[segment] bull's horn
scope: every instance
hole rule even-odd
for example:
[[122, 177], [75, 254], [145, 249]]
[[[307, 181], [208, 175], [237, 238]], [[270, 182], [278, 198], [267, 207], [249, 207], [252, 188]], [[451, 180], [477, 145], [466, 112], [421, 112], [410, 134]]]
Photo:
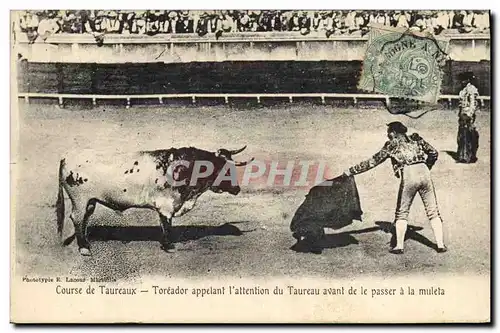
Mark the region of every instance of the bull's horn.
[[249, 160], [244, 162], [240, 162], [236, 161], [234, 162], [235, 166], [244, 166], [250, 163], [255, 159], [253, 158], [252, 158]]
[[241, 152], [245, 149], [246, 149], [247, 146], [245, 144], [245, 146], [239, 149], [235, 150], [228, 150], [231, 155], [233, 155], [237, 154]]

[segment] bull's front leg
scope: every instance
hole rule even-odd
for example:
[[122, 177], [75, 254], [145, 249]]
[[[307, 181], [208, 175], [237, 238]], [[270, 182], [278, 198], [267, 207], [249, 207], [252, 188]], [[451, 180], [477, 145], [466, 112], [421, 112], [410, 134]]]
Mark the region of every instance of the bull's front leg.
[[155, 201], [156, 209], [159, 214], [161, 227], [162, 229], [162, 234], [160, 242], [163, 250], [170, 253], [175, 251], [175, 246], [172, 241], [171, 233], [172, 225], [172, 219], [174, 212], [174, 204], [173, 200], [164, 198], [160, 198]]
[[161, 248], [165, 251], [171, 253], [175, 252], [175, 246], [173, 242], [172, 241], [171, 232], [172, 234], [172, 217], [167, 217], [160, 213], [159, 215], [160, 217], [160, 221], [162, 229], [162, 234], [160, 244], [161, 242]]

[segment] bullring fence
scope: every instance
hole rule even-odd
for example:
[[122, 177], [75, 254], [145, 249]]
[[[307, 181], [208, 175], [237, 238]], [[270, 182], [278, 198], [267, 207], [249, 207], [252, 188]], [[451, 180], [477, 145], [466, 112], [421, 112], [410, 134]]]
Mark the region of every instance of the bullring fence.
[[[30, 98], [39, 98], [58, 99], [58, 105], [64, 108], [64, 99], [72, 99], [87, 100], [91, 99], [94, 106], [97, 105], [97, 100], [122, 100], [126, 101], [126, 109], [130, 108], [132, 100], [151, 99], [158, 99], [158, 104], [163, 104], [164, 100], [171, 99], [191, 99], [192, 103], [196, 103], [197, 99], [208, 98], [217, 98], [224, 99], [225, 103], [229, 104], [229, 99], [248, 98], [256, 99], [257, 103], [261, 104], [261, 99], [268, 98], [288, 98], [289, 102], [293, 104], [294, 98], [317, 98], [321, 100], [322, 104], [326, 104], [326, 98], [337, 99], [351, 100], [355, 106], [359, 100], [379, 100], [384, 101], [388, 106], [390, 103], [390, 97], [386, 95], [376, 94], [350, 94], [328, 93], [297, 93], [259, 94], [255, 93], [241, 94], [173, 94], [129, 95], [95, 95], [73, 94], [56, 94], [34, 93], [19, 93], [17, 97], [22, 98], [28, 103]], [[438, 99], [447, 101], [449, 105], [455, 100], [459, 99], [458, 95], [440, 95]], [[482, 107], [485, 105], [485, 101], [490, 101], [490, 96], [480, 96], [479, 99]]]

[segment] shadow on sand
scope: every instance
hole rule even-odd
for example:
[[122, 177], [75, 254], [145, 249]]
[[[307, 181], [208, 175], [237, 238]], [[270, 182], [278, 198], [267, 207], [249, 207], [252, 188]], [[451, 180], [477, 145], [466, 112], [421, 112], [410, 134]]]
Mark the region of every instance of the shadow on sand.
[[[431, 241], [426, 237], [417, 232], [423, 230], [423, 227], [414, 226], [412, 225], [408, 225], [407, 230], [405, 236], [405, 241], [410, 239], [415, 241], [432, 249], [437, 250], [437, 245]], [[381, 228], [379, 229], [387, 233], [391, 233], [390, 247], [394, 247], [396, 244], [396, 239], [395, 228], [391, 222], [381, 221], [377, 221], [379, 222], [374, 222]]]
[[[359, 244], [358, 240], [351, 234], [359, 234], [373, 232], [378, 231], [381, 229], [378, 227], [365, 228], [365, 229], [349, 231], [334, 234], [330, 234], [326, 235], [314, 245], [316, 249], [336, 248]], [[297, 252], [311, 252], [310, 246], [301, 240], [293, 245], [290, 249]]]
[[[445, 150], [444, 152], [449, 155], [449, 156], [453, 158], [453, 160], [457, 163], [466, 163], [466, 162], [458, 160], [458, 153], [453, 151]], [[477, 157], [472, 159], [470, 163], [474, 163], [477, 162]]]
[[457, 159], [458, 155], [456, 151], [452, 151], [446, 150], [444, 152], [449, 155], [449, 156], [453, 158], [453, 160], [457, 162]]
[[[320, 251], [313, 252], [309, 246], [303, 242], [296, 242], [290, 249], [297, 252], [307, 253], [308, 252], [321, 253], [322, 249], [346, 247], [346, 246], [359, 244], [359, 241], [351, 235], [382, 231], [391, 234], [390, 246], [393, 247], [396, 245], [396, 241], [395, 228], [391, 222], [381, 221], [374, 222], [377, 226], [356, 230], [348, 231], [335, 234], [329, 234], [324, 236], [318, 243], [314, 244], [314, 250], [320, 250]], [[418, 242], [432, 249], [437, 249], [437, 245], [424, 236], [417, 232], [423, 230], [423, 227], [408, 225], [407, 231], [405, 237], [405, 241], [410, 239]]]
[[[108, 226], [88, 226], [88, 239], [91, 241], [102, 241], [117, 240], [126, 243], [134, 241], [160, 241], [162, 233], [161, 227], [145, 226], [130, 226], [126, 227]], [[209, 236], [240, 236], [249, 231], [242, 231], [237, 227], [229, 223], [218, 226], [207, 226], [203, 225], [191, 226], [172, 226], [172, 240], [174, 243], [200, 239]]]

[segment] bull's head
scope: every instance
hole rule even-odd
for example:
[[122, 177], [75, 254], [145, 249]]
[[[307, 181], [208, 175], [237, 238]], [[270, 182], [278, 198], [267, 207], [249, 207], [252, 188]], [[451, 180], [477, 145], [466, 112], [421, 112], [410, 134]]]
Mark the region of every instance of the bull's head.
[[210, 188], [213, 192], [218, 193], [227, 192], [236, 196], [241, 190], [237, 180], [237, 176], [235, 167], [245, 166], [246, 165], [254, 160], [252, 157], [250, 160], [242, 162], [233, 160], [233, 156], [242, 152], [246, 148], [246, 144], [245, 146], [239, 149], [234, 150], [230, 150], [222, 148], [217, 150], [215, 154], [216, 158], [221, 162], [223, 162], [222, 166], [216, 167], [216, 171], [219, 176], [225, 178], [220, 181], [216, 181]]

